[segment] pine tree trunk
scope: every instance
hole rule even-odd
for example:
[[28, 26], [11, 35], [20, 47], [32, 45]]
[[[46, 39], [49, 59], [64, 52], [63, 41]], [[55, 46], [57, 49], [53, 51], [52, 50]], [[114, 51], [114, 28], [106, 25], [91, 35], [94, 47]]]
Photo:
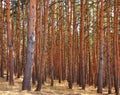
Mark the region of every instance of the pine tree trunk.
[[119, 82], [118, 75], [119, 71], [118, 71], [119, 57], [119, 53], [118, 40], [118, 8], [117, 4], [118, 6], [117, 2], [118, 4], [117, 0], [114, 0], [114, 39], [113, 37], [114, 41], [113, 40], [114, 48], [113, 46], [114, 50], [114, 56], [113, 54], [114, 58], [114, 83], [115, 91], [117, 95], [119, 94]]
[[85, 89], [85, 83], [86, 85], [85, 80], [85, 55], [84, 57], [85, 54], [84, 41], [85, 43], [84, 38], [84, 12], [85, 8], [84, 10], [85, 4], [85, 0], [82, 0], [81, 3], [81, 19], [80, 24], [81, 28], [80, 29], [80, 57], [81, 71], [81, 75], [82, 73], [81, 79], [82, 89]]
[[29, 7], [28, 7], [30, 11], [28, 13], [28, 35], [27, 50], [27, 56], [25, 68], [24, 78], [23, 79], [22, 90], [31, 90], [31, 85], [32, 71], [33, 59], [34, 53], [34, 49], [35, 35], [35, 30], [36, 16], [36, 0], [30, 0], [29, 5]]
[[100, 46], [99, 50], [100, 48], [99, 57], [99, 62], [98, 75], [98, 87], [97, 91], [98, 93], [102, 93], [103, 81], [103, 65], [104, 61], [103, 63], [104, 58], [103, 60], [104, 54], [103, 50], [104, 38], [104, 29], [103, 31], [104, 27], [104, 21], [103, 23], [104, 19], [104, 16], [103, 18], [104, 14], [104, 7], [103, 0], [100, 0], [101, 5], [100, 14], [100, 44], [99, 42]]
[[[42, 58], [41, 54], [42, 50], [42, 46], [41, 42], [42, 44], [41, 38], [42, 40], [42, 8], [43, 0], [40, 1], [38, 0], [37, 5], [37, 9], [38, 11], [37, 16], [37, 20], [39, 17], [39, 19], [36, 24], [36, 28], [39, 33], [38, 32], [39, 38], [38, 36], [39, 40], [38, 38], [39, 42], [38, 40], [38, 46], [39, 50], [38, 53], [39, 55], [37, 60], [39, 60], [38, 63], [39, 61], [38, 65], [39, 64], [38, 70], [38, 74], [37, 81], [38, 82], [37, 85], [36, 91], [40, 91], [42, 86], [42, 63], [41, 59], [42, 61], [41, 57]], [[38, 27], [38, 25], [39, 25], [39, 26]]]
[[[51, 55], [51, 63], [50, 70], [51, 74], [50, 72], [51, 82], [51, 86], [55, 85], [54, 84], [54, 50], [55, 40], [55, 36], [54, 23], [55, 23], [54, 18], [55, 5], [53, 5], [52, 8], [52, 42]], [[55, 2], [56, 0], [53, 1]]]
[[9, 73], [10, 77], [9, 80], [10, 85], [14, 85], [13, 72], [14, 74], [13, 70], [14, 72], [13, 67], [13, 50], [12, 37], [12, 33], [10, 23], [10, 0], [6, 0], [6, 5], [7, 11], [6, 9], [7, 19], [7, 29], [8, 43], [8, 51], [9, 49], [8, 55], [8, 59]]
[[4, 65], [5, 61], [4, 56], [4, 47], [5, 49], [4, 44], [4, 32], [3, 25], [4, 27], [3, 20], [3, 11], [2, 4], [2, 0], [0, 0], [0, 22], [1, 20], [0, 25], [0, 34], [1, 40], [0, 38], [1, 42], [0, 45], [1, 43], [1, 63], [0, 76], [3, 77], [4, 77]]
[[18, 71], [17, 70], [18, 74], [17, 77], [19, 78], [21, 74], [21, 70], [20, 57], [20, 0], [18, 0], [18, 4], [17, 2], [18, 6], [17, 13], [17, 52], [16, 50], [17, 54], [16, 53], [17, 57], [17, 60], [16, 58], [17, 62], [17, 65], [18, 69], [17, 67]]
[[68, 15], [69, 13], [68, 20], [68, 45], [69, 45], [68, 49], [69, 47], [68, 51], [69, 49], [68, 55], [69, 53], [68, 58], [68, 68], [69, 72], [68, 77], [68, 85], [71, 90], [73, 85], [71, 84], [73, 83], [72, 78], [72, 74], [73, 76], [72, 71], [72, 66], [73, 62], [72, 57], [72, 32], [71, 28], [72, 18], [72, 0], [70, 0], [69, 3], [69, 9], [68, 13], [69, 11]]
[[111, 45], [110, 40], [110, 0], [108, 0], [107, 5], [108, 9], [107, 7], [107, 44], [106, 42], [107, 46], [107, 68], [108, 82], [108, 94], [111, 94], [111, 87], [112, 89], [111, 80], [111, 66], [110, 68], [111, 64], [111, 61], [110, 56], [111, 48], [110, 43]]

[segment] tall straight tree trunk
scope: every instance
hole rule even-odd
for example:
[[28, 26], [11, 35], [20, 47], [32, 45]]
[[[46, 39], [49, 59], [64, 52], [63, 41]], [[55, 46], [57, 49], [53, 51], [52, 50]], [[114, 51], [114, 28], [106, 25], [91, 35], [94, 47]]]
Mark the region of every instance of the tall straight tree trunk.
[[81, 81], [82, 85], [82, 89], [85, 89], [85, 83], [86, 85], [85, 80], [85, 63], [84, 60], [85, 62], [84, 54], [85, 56], [84, 52], [85, 48], [84, 47], [84, 41], [85, 43], [84, 38], [84, 12], [85, 8], [84, 10], [85, 6], [85, 0], [81, 0], [81, 13], [80, 26], [80, 58], [81, 72], [82, 76], [80, 77], [82, 78]]
[[[97, 38], [98, 35], [97, 34], [99, 29], [98, 28], [98, 14], [99, 16], [98, 11], [98, 2], [99, 4], [98, 0], [97, 0], [97, 4], [96, 9], [97, 9], [96, 14], [96, 24], [95, 29], [93, 33], [93, 43], [92, 56], [92, 60], [93, 64], [92, 65], [93, 79], [93, 83], [95, 86], [96, 87], [97, 73], [97, 51], [98, 47], [97, 49], [97, 43], [100, 44], [96, 41], [100, 40], [98, 39]], [[93, 8], [93, 16], [95, 14], [95, 10]], [[95, 19], [93, 17], [93, 23], [95, 23]]]
[[63, 30], [62, 25], [63, 21], [62, 23], [62, 3], [59, 3], [59, 27], [58, 25], [59, 29], [59, 83], [61, 83], [62, 77], [62, 34]]
[[75, 82], [76, 73], [75, 75], [76, 71], [75, 73], [76, 60], [76, 56], [77, 58], [76, 54], [75, 50], [76, 52], [76, 34], [77, 30], [76, 17], [77, 17], [76, 14], [76, 8], [75, 4], [76, 4], [74, 0], [73, 2], [73, 13], [72, 11], [73, 19], [73, 35], [72, 39], [73, 43], [72, 41], [73, 45], [73, 47], [72, 52], [73, 50], [72, 54], [73, 52], [73, 62], [72, 66], [73, 70], [72, 69], [73, 76], [73, 80], [71, 81]]
[[104, 16], [103, 18], [104, 14], [104, 0], [100, 0], [101, 5], [100, 12], [100, 44], [99, 42], [100, 46], [99, 50], [100, 48], [99, 57], [99, 62], [98, 75], [98, 87], [97, 91], [98, 93], [102, 93], [103, 81], [103, 62], [104, 58], [103, 60], [104, 56], [103, 57], [104, 53], [103, 51], [104, 37]]
[[1, 63], [0, 76], [3, 77], [4, 77], [4, 65], [5, 61], [4, 56], [5, 55], [4, 52], [5, 52], [4, 49], [5, 48], [4, 45], [4, 32], [3, 25], [4, 27], [3, 20], [3, 12], [2, 8], [3, 10], [2, 5], [2, 0], [0, 0], [0, 22], [1, 20], [0, 25], [0, 33], [1, 37], [0, 35], [1, 39], [1, 44], [0, 42], [1, 46]]
[[[86, 59], [89, 64], [88, 69], [89, 67], [88, 71], [89, 69], [88, 73], [89, 72], [87, 76], [88, 80], [88, 84], [91, 85], [92, 85], [93, 81], [92, 77], [93, 77], [92, 71], [91, 68], [92, 70], [91, 65], [91, 58], [90, 53], [91, 55], [90, 48], [90, 13], [88, 11], [87, 16], [88, 14], [87, 19], [87, 33], [88, 31], [87, 37], [88, 35], [87, 42], [87, 58]], [[87, 66], [87, 63], [86, 64]], [[87, 72], [86, 71], [86, 73], [87, 73]]]
[[[42, 59], [41, 54], [42, 50], [41, 49], [42, 45], [41, 47], [41, 43], [42, 29], [42, 8], [43, 0], [40, 1], [38, 0], [37, 5], [38, 6], [40, 6], [36, 8], [38, 8], [37, 20], [39, 16], [39, 19], [36, 24], [39, 24], [35, 26], [37, 27], [36, 28], [38, 32], [38, 36], [39, 34], [38, 39], [39, 37], [38, 41], [38, 49], [39, 47], [38, 53], [39, 55], [37, 60], [39, 60], [38, 63], [39, 61], [38, 66], [38, 72], [37, 83], [38, 81], [36, 91], [40, 91], [41, 90], [42, 82], [42, 78], [41, 74], [42, 68], [41, 57]], [[39, 26], [38, 27], [38, 25], [39, 25]]]
[[[11, 18], [11, 28], [12, 34], [11, 33], [12, 36], [12, 40], [13, 48], [13, 52], [14, 54], [15, 43], [14, 45], [15, 39], [15, 32], [14, 28], [15, 26], [14, 19], [14, 15], [12, 15]], [[13, 64], [14, 68], [14, 74], [16, 74], [15, 63], [15, 57], [13, 55], [13, 62], [14, 66]], [[15, 10], [12, 10], [12, 14], [13, 12]]]
[[[51, 61], [50, 72], [51, 82], [51, 86], [55, 85], [54, 84], [54, 67], [53, 69], [54, 65], [54, 50], [55, 40], [55, 36], [54, 23], [55, 23], [54, 16], [55, 9], [55, 5], [53, 5], [52, 8], [52, 41], [51, 54]], [[53, 1], [55, 2], [56, 0]]]
[[44, 3], [44, 33], [43, 42], [42, 55], [40, 56], [42, 56], [41, 60], [42, 64], [41, 62], [42, 66], [41, 69], [42, 67], [41, 75], [42, 79], [42, 83], [44, 83], [45, 79], [45, 68], [46, 60], [46, 56], [47, 46], [46, 48], [47, 44], [47, 35], [48, 23], [47, 25], [48, 21], [48, 8], [49, 0], [45, 0]]
[[23, 79], [22, 90], [31, 90], [31, 85], [32, 71], [33, 59], [34, 53], [34, 49], [35, 35], [35, 30], [36, 16], [36, 0], [31, 0], [29, 1], [29, 5], [28, 10], [29, 8], [28, 17], [28, 35], [27, 50], [27, 56], [25, 68], [24, 78]]
[[109, 66], [111, 66], [110, 62], [111, 63], [110, 55], [111, 49], [110, 43], [111, 45], [110, 40], [110, 0], [108, 0], [107, 5], [107, 67], [108, 81], [108, 94], [111, 94], [111, 87], [112, 89], [111, 80], [111, 67]]
[[25, 64], [25, 60], [26, 62], [25, 57], [26, 57], [25, 50], [25, 43], [26, 39], [25, 34], [25, 20], [24, 22], [25, 18], [25, 8], [27, 7], [24, 7], [24, 3], [22, 3], [22, 21], [23, 19], [22, 26], [22, 54], [21, 52], [22, 60], [21, 59], [22, 63], [21, 62], [22, 66], [21, 71], [24, 72], [24, 68], [23, 70]]
[[17, 11], [17, 65], [18, 69], [17, 67], [18, 71], [17, 70], [18, 73], [17, 77], [19, 78], [21, 74], [21, 70], [20, 57], [20, 0], [18, 0], [18, 4], [17, 2], [18, 6]]
[[39, 67], [39, 63], [41, 63], [41, 59], [40, 52], [41, 47], [39, 46], [41, 46], [39, 41], [41, 40], [40, 36], [41, 37], [40, 35], [41, 29], [40, 30], [41, 26], [40, 22], [41, 16], [41, 9], [42, 1], [40, 2], [39, 0], [35, 1], [37, 2], [36, 5], [37, 3], [36, 8], [36, 28], [35, 41], [36, 39], [35, 46], [34, 59], [34, 61], [35, 63], [32, 75], [34, 75], [32, 77], [33, 79], [31, 80], [35, 80], [33, 82], [34, 84], [37, 78], [38, 81], [38, 83], [40, 78], [38, 77], [41, 77], [39, 73], [40, 68]]
[[[63, 28], [62, 31], [62, 80], [65, 80], [66, 78], [66, 57], [65, 54], [66, 56], [65, 51], [66, 51], [65, 48], [65, 35], [64, 28], [63, 27], [64, 27], [62, 23], [62, 28]], [[62, 13], [64, 16], [65, 13], [62, 9]], [[64, 22], [63, 17], [61, 21]]]
[[73, 76], [72, 71], [72, 66], [73, 62], [72, 57], [72, 32], [71, 28], [72, 20], [72, 0], [70, 0], [69, 3], [69, 9], [68, 13], [69, 11], [68, 15], [69, 13], [68, 20], [68, 43], [69, 47], [67, 48], [69, 48], [68, 55], [69, 53], [68, 58], [68, 68], [69, 72], [68, 79], [68, 85], [71, 90], [73, 85], [72, 84], [73, 80], [72, 82], [72, 74]]
[[[120, 0], [118, 0], [117, 5], [118, 3], [118, 23], [119, 27], [118, 25], [118, 31], [120, 31]], [[118, 70], [119, 76], [118, 74], [119, 78], [118, 76], [119, 82], [119, 89], [120, 87], [120, 48], [119, 49], [119, 58], [118, 63], [119, 61], [118, 66]], [[120, 47], [120, 40], [119, 41], [120, 37], [119, 35], [118, 37], [118, 41], [119, 45], [118, 43], [119, 46], [117, 47]]]
[[9, 67], [9, 74], [10, 76], [9, 81], [10, 85], [14, 85], [13, 72], [14, 71], [13, 68], [13, 51], [12, 38], [12, 33], [10, 23], [10, 0], [6, 0], [6, 7], [7, 11], [6, 9], [7, 19], [7, 29], [8, 43], [8, 52], [9, 50], [8, 57], [8, 63], [7, 63]]
[[118, 75], [119, 71], [118, 71], [119, 57], [119, 53], [118, 40], [118, 5], [117, 7], [118, 3], [117, 5], [118, 1], [116, 0], [114, 0], [114, 39], [113, 37], [114, 41], [113, 39], [114, 48], [113, 46], [114, 50], [114, 56], [113, 54], [114, 58], [114, 83], [115, 91], [117, 95], [119, 94], [119, 82]]
[[[47, 76], [47, 71], [48, 69], [48, 73], [50, 70], [51, 58], [51, 50], [52, 46], [51, 41], [52, 43], [52, 39], [51, 35], [52, 37], [51, 32], [50, 27], [51, 29], [50, 23], [48, 26], [48, 34], [47, 32], [48, 40], [47, 44], [48, 42], [47, 47], [47, 54], [48, 58], [47, 56], [47, 62], [46, 66], [47, 66], [49, 67], [44, 69], [47, 70], [45, 71], [46, 73], [45, 76], [46, 74], [45, 78], [46, 80]], [[49, 72], [48, 76], [51, 74]]]
[[100, 32], [99, 25], [100, 27], [99, 23], [100, 19], [99, 20], [100, 14], [99, 10], [100, 12], [99, 7], [99, 0], [97, 0], [97, 4], [96, 9], [97, 9], [96, 14], [96, 45], [95, 46], [96, 50], [95, 54], [96, 58], [95, 56], [96, 61], [95, 59], [96, 63], [96, 67], [95, 76], [93, 80], [95, 81], [93, 81], [95, 85], [96, 88], [98, 81], [98, 76], [97, 78], [98, 74], [98, 69], [97, 71], [98, 67], [97, 63], [99, 63], [99, 50], [100, 52], [99, 46], [100, 36], [99, 38]]

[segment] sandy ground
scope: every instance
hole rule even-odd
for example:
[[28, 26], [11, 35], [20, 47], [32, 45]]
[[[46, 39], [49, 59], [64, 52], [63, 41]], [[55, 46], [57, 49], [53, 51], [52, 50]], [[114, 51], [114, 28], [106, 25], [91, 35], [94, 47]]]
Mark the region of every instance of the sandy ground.
[[[92, 86], [86, 87], [86, 90], [83, 90], [75, 84], [74, 83], [73, 89], [68, 89], [68, 85], [66, 81], [65, 81], [60, 84], [59, 85], [58, 81], [55, 81], [54, 87], [51, 87], [49, 83], [50, 82], [46, 82], [43, 86], [42, 84], [42, 90], [40, 92], [36, 92], [34, 91], [36, 87], [34, 86], [32, 86], [32, 91], [22, 91], [21, 89], [22, 85], [22, 81], [21, 77], [20, 79], [15, 79], [15, 85], [13, 86], [9, 86], [8, 82], [4, 79], [2, 78], [0, 78], [0, 95], [108, 95], [107, 93], [107, 89], [103, 89], [103, 94], [97, 94], [96, 92], [96, 88], [95, 88]], [[116, 94], [112, 94], [110, 95], [114, 95]]]

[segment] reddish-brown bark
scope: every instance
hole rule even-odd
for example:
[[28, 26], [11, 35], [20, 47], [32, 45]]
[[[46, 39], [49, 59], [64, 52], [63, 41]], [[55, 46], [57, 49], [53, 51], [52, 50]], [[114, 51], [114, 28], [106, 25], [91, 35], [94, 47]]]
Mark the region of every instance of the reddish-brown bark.
[[85, 52], [84, 54], [85, 51], [84, 44], [85, 46], [84, 41], [85, 43], [84, 34], [85, 30], [84, 32], [84, 25], [85, 27], [84, 22], [84, 18], [85, 4], [85, 0], [81, 0], [81, 11], [80, 24], [80, 60], [79, 64], [81, 65], [81, 79], [82, 89], [85, 89], [85, 83], [86, 85], [85, 80]]
[[20, 0], [18, 0], [17, 6], [18, 4], [17, 13], [17, 47], [16, 56], [17, 68], [18, 72], [17, 70], [18, 74], [17, 77], [19, 78], [22, 72], [21, 73], [21, 69], [20, 56], [20, 27], [21, 29], [20, 24]]
[[111, 64], [111, 61], [110, 56], [111, 48], [110, 43], [111, 45], [110, 36], [110, 0], [108, 0], [107, 5], [107, 11], [106, 9], [107, 13], [107, 36], [106, 34], [107, 38], [107, 46], [106, 44], [107, 48], [107, 68], [108, 82], [108, 93], [111, 94], [111, 87], [112, 89], [111, 80], [111, 66], [110, 68]]
[[9, 81], [10, 85], [14, 85], [13, 72], [13, 51], [12, 38], [12, 34], [10, 22], [10, 0], [6, 0], [6, 7], [7, 11], [6, 9], [7, 19], [7, 30], [8, 44], [8, 51], [9, 49], [8, 56], [8, 60], [9, 60], [7, 64], [8, 64], [9, 68], [9, 74], [10, 76]]
[[4, 69], [5, 57], [4, 59], [5, 54], [3, 53], [5, 53], [4, 48], [5, 50], [4, 39], [4, 32], [3, 25], [4, 27], [3, 18], [3, 11], [2, 4], [3, 6], [2, 1], [3, 0], [0, 0], [0, 22], [1, 20], [0, 25], [0, 35], [1, 39], [0, 40], [1, 40], [0, 45], [1, 43], [1, 51], [0, 49], [1, 53], [0, 51], [1, 59], [1, 63], [0, 76], [3, 77], [4, 77]]
[[117, 0], [114, 0], [114, 32], [113, 45], [114, 45], [113, 50], [114, 54], [113, 52], [114, 56], [113, 54], [114, 58], [114, 85], [116, 94], [119, 94], [119, 78], [118, 80], [119, 76], [118, 78], [119, 73], [118, 75], [119, 71], [118, 72], [119, 63], [119, 52], [118, 39], [118, 6], [117, 2], [118, 4]]
[[72, 53], [72, 44], [73, 46], [72, 39], [72, 31], [71, 27], [72, 21], [72, 0], [71, 0], [67, 3], [69, 3], [69, 8], [68, 13], [69, 11], [68, 16], [69, 14], [68, 19], [68, 51], [69, 49], [68, 54], [68, 73], [69, 71], [68, 76], [68, 85], [71, 90], [72, 88], [72, 81], [73, 83], [72, 78], [72, 74], [73, 76], [72, 71], [72, 67], [73, 61], [72, 56], [73, 58]]

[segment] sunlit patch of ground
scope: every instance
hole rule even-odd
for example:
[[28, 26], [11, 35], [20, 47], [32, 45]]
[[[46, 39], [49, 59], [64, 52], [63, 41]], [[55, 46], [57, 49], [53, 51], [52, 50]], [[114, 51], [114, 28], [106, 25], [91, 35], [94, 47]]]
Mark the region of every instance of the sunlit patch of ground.
[[[39, 92], [40, 91], [36, 92], [34, 91], [36, 87], [34, 86], [32, 86], [32, 91], [23, 91], [21, 90], [22, 84], [22, 80], [21, 78], [17, 79], [15, 79], [15, 85], [13, 86], [9, 86], [8, 82], [3, 78], [0, 78], [0, 95], [108, 95], [107, 92], [107, 88], [105, 89], [103, 89], [103, 94], [97, 94], [96, 91], [97, 89], [92, 86], [87, 87], [89, 86], [87, 86], [85, 90], [83, 90], [78, 86], [75, 84], [74, 83], [73, 89], [68, 89], [68, 86], [67, 81], [65, 81], [60, 84], [59, 85], [58, 81], [53, 81], [55, 82], [53, 87], [51, 87], [48, 81], [49, 81], [49, 80], [43, 85], [42, 86], [42, 90]], [[116, 94], [112, 94], [110, 95], [114, 95]]]

